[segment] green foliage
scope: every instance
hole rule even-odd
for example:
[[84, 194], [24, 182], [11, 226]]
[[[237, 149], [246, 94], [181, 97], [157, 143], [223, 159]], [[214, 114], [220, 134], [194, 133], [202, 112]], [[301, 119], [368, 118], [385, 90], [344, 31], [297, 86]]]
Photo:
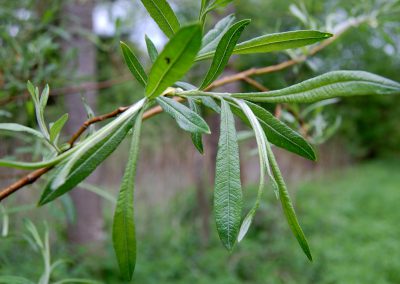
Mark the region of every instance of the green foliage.
[[[247, 102], [248, 105], [257, 118], [267, 136], [269, 141], [275, 145], [285, 149], [294, 153], [301, 156], [311, 160], [316, 160], [316, 155], [314, 150], [312, 146], [299, 134], [282, 122], [276, 118], [269, 112], [265, 109], [260, 106], [250, 102]], [[239, 108], [234, 107], [234, 111], [236, 115], [240, 117], [245, 123], [249, 125], [249, 122], [247, 118]]]
[[[134, 178], [139, 148], [139, 136], [143, 112], [150, 106], [159, 105], [164, 111], [172, 116], [181, 128], [191, 133], [196, 148], [202, 153], [201, 133], [210, 134], [210, 129], [196, 106], [198, 102], [221, 114], [220, 137], [218, 147], [214, 196], [214, 216], [218, 234], [224, 246], [230, 251], [246, 235], [260, 205], [265, 182], [265, 174], [268, 174], [291, 230], [307, 257], [312, 259], [307, 241], [298, 221], [286, 186], [271, 148], [271, 143], [314, 161], [317, 157], [311, 145], [299, 134], [277, 119], [268, 110], [252, 102], [274, 103], [304, 103], [317, 102], [332, 98], [365, 95], [392, 95], [400, 93], [400, 84], [377, 75], [361, 71], [333, 71], [282, 89], [266, 92], [228, 93], [206, 92], [202, 90], [212, 84], [223, 71], [232, 54], [254, 54], [278, 51], [307, 46], [329, 38], [332, 34], [318, 31], [310, 24], [311, 29], [264, 35], [238, 44], [238, 39], [250, 20], [243, 20], [233, 24], [234, 16], [229, 16], [221, 20], [203, 39], [202, 34], [206, 16], [211, 10], [222, 7], [232, 1], [202, 1], [199, 22], [181, 27], [179, 21], [167, 1], [141, 0], [154, 20], [170, 39], [159, 55], [151, 41], [146, 38], [150, 58], [154, 62], [147, 77], [143, 67], [126, 44], [121, 43], [124, 58], [131, 72], [143, 87], [142, 93], [144, 98], [126, 109], [119, 117], [87, 136], [71, 148], [57, 144], [57, 138], [66, 120], [65, 115], [52, 126], [50, 133], [45, 120], [44, 112], [49, 96], [49, 86], [45, 87], [42, 93], [29, 82], [27, 88], [31, 95], [41, 136], [53, 148], [53, 155], [40, 162], [21, 162], [0, 160], [0, 166], [28, 169], [55, 166], [55, 170], [39, 202], [43, 205], [70, 191], [82, 181], [114, 151], [133, 127], [134, 134], [130, 156], [123, 180], [115, 214], [113, 237], [115, 250], [124, 278], [131, 279], [136, 262], [136, 245], [133, 207]], [[242, 198], [239, 151], [234, 116], [231, 109], [251, 127], [257, 142], [260, 165], [260, 181], [255, 202], [242, 222]], [[209, 58], [213, 60], [208, 73], [204, 76], [203, 83], [198, 87], [186, 82], [179, 82], [190, 70], [196, 61]], [[36, 130], [18, 126], [18, 130], [38, 134]], [[189, 108], [179, 101], [189, 100]], [[10, 129], [10, 125], [2, 125], [3, 129]], [[294, 54], [301, 52], [295, 49]]]
[[[197, 150], [202, 154], [204, 153], [204, 149], [202, 135], [201, 133], [192, 133], [191, 135], [192, 141]], [[188, 101], [190, 109], [198, 115], [201, 116], [201, 110], [197, 103], [194, 100], [190, 98], [189, 97]]]
[[72, 170], [66, 179], [66, 182], [56, 187], [53, 187], [54, 180], [60, 173], [64, 165], [60, 165], [56, 171], [56, 173], [45, 188], [39, 202], [39, 205], [43, 205], [51, 201], [73, 189], [77, 185], [92, 173], [97, 167], [100, 164], [114, 151], [123, 140], [133, 125], [135, 117], [130, 118], [132, 119], [126, 121], [123, 125], [104, 139], [93, 145], [92, 146], [89, 151], [85, 152], [74, 165]]
[[250, 22], [250, 20], [242, 20], [231, 26], [222, 37], [216, 49], [211, 66], [202, 83], [199, 89], [203, 89], [205, 88], [218, 78], [225, 68], [239, 39], [241, 34], [244, 29]]
[[127, 65], [132, 74], [138, 81], [142, 86], [146, 86], [147, 82], [147, 75], [144, 70], [142, 66], [133, 52], [124, 42], [121, 42], [121, 50], [122, 48], [124, 58]]
[[240, 226], [242, 206], [242, 193], [240, 175], [240, 167], [239, 150], [236, 131], [234, 124], [234, 118], [228, 103], [223, 100], [221, 102], [221, 116], [220, 137], [218, 145], [218, 151], [216, 161], [215, 186], [214, 195], [214, 202], [215, 220], [217, 228], [221, 241], [228, 250], [232, 250], [236, 241]]
[[170, 115], [175, 119], [177, 123], [182, 129], [192, 133], [204, 133], [209, 134], [211, 133], [209, 127], [202, 117], [195, 112], [191, 110], [185, 106], [179, 103], [172, 99], [165, 97], [161, 97], [156, 99], [161, 107], [162, 107], [164, 111]]
[[[309, 30], [303, 31], [297, 31], [280, 33], [268, 35], [263, 36], [246, 41], [236, 45], [233, 51], [233, 54], [248, 54], [263, 53], [283, 50], [305, 46], [324, 40], [332, 36], [331, 34], [322, 32]], [[204, 54], [200, 53], [196, 60], [202, 60], [214, 57], [215, 51], [211, 51]]]
[[143, 4], [151, 16], [163, 32], [170, 38], [179, 30], [180, 24], [175, 14], [170, 6], [166, 0], [141, 0]]
[[[51, 257], [49, 235], [49, 231], [47, 225], [45, 227], [44, 234], [42, 238], [36, 226], [29, 220], [25, 220], [25, 227], [29, 234], [24, 235], [24, 237], [29, 244], [31, 245], [31, 249], [41, 254], [43, 263], [43, 271], [38, 282], [32, 281], [24, 277], [19, 276], [3, 275], [0, 276], [0, 283], [11, 284], [31, 284], [35, 283], [44, 284], [49, 284], [52, 277], [56, 269], [66, 261], [62, 259], [60, 259], [54, 262], [51, 261]], [[78, 283], [95, 284], [99, 284], [100, 282], [88, 279], [74, 278], [66, 278], [55, 282], [50, 282], [58, 284], [65, 283]]]
[[157, 49], [154, 44], [148, 36], [146, 34], [145, 38], [147, 49], [149, 56], [153, 64], [155, 62], [158, 56], [158, 52]]
[[[393, 159], [377, 161], [335, 171], [292, 187], [295, 191], [295, 202], [305, 231], [309, 232], [309, 240], [312, 245], [314, 261], [312, 265], [306, 262], [284, 221], [284, 216], [275, 201], [273, 194], [266, 194], [262, 199], [251, 229], [245, 239], [236, 247], [234, 255], [221, 246], [217, 233], [211, 231], [209, 244], [204, 248], [201, 243], [201, 219], [198, 209], [195, 190], [191, 188], [184, 189], [167, 203], [154, 206], [137, 202], [136, 207], [137, 236], [139, 261], [135, 270], [134, 283], [245, 283], [287, 283], [292, 284], [327, 283], [380, 283], [397, 284], [400, 280], [398, 273], [400, 245], [396, 237], [400, 232], [398, 202], [400, 195], [398, 188], [400, 181], [398, 160]], [[52, 240], [51, 247], [52, 259], [63, 259], [69, 262], [54, 269], [52, 280], [83, 277], [97, 280], [101, 283], [127, 283], [119, 277], [110, 240], [100, 257], [85, 258], [85, 252], [78, 252], [65, 259], [69, 251], [65, 238], [52, 232], [62, 222], [58, 219], [50, 224]], [[41, 272], [41, 259], [25, 240], [12, 236], [1, 239], [0, 256], [0, 275], [18, 275], [33, 280], [39, 279]], [[244, 187], [244, 211], [250, 210], [256, 197], [257, 187]], [[30, 210], [30, 219], [39, 212]], [[54, 214], [61, 214], [58, 207]]]
[[121, 273], [126, 280], [131, 280], [134, 270], [136, 262], [136, 239], [134, 213], [134, 189], [137, 163], [139, 151], [139, 147], [142, 119], [143, 109], [136, 118], [136, 122], [135, 122], [128, 162], [125, 171], [115, 211], [113, 225], [113, 239], [114, 249], [116, 253]]
[[399, 94], [400, 90], [400, 84], [394, 81], [367, 72], [359, 71], [333, 71], [298, 84], [280, 90], [276, 90], [269, 92], [234, 94], [234, 97], [238, 98], [247, 99], [252, 101], [274, 103], [307, 103], [319, 101], [337, 97], [368, 95], [390, 95]]
[[149, 98], [154, 98], [161, 95], [164, 90], [183, 77], [188, 72], [192, 65], [195, 57], [200, 47], [201, 41], [201, 30], [200, 26], [196, 24], [182, 28], [171, 40], [157, 58], [150, 72], [148, 84], [146, 88], [146, 96]]

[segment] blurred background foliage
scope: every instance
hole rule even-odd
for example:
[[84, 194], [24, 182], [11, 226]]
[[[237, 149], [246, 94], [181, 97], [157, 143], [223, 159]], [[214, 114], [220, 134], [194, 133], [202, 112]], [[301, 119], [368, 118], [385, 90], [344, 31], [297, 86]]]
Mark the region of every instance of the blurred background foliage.
[[[315, 260], [311, 265], [305, 260], [289, 231], [271, 189], [267, 194], [248, 237], [230, 254], [223, 249], [216, 235], [209, 206], [211, 199], [212, 168], [207, 161], [212, 158], [213, 140], [207, 137], [206, 156], [200, 165], [203, 170], [199, 175], [198, 159], [187, 135], [181, 132], [164, 115], [146, 122], [143, 135], [138, 188], [137, 223], [139, 251], [134, 283], [399, 283], [400, 232], [397, 225], [400, 214], [397, 205], [399, 199], [400, 97], [361, 97], [342, 100], [310, 111], [304, 127], [317, 129], [334, 125], [341, 118], [334, 135], [320, 149], [320, 163], [316, 166], [283, 153], [278, 157], [291, 184], [300, 219], [308, 236]], [[85, 96], [93, 89], [97, 90], [96, 100], [89, 103], [99, 115], [131, 103], [142, 96], [141, 87], [132, 79], [119, 51], [119, 40], [127, 41], [148, 69], [150, 61], [145, 51], [144, 34], [149, 34], [160, 51], [166, 40], [147, 15], [140, 2], [135, 0], [96, 1], [92, 3], [93, 29], [72, 29], [65, 24], [63, 5], [82, 0], [0, 0], [0, 121], [34, 125], [33, 105], [27, 98], [25, 87], [27, 79], [40, 86], [49, 83], [52, 90], [47, 116], [53, 121], [69, 108], [63, 103], [68, 96]], [[236, 13], [238, 19], [251, 18], [252, 23], [243, 34], [243, 39], [274, 32], [310, 28], [330, 31], [352, 17], [371, 16], [371, 20], [348, 30], [337, 40], [304, 62], [282, 71], [253, 77], [268, 89], [277, 89], [328, 71], [342, 69], [360, 69], [400, 81], [400, 0], [305, 0], [299, 1], [277, 0], [236, 0], [233, 4], [210, 15], [207, 26], [212, 27], [217, 20], [230, 13]], [[17, 275], [38, 280], [43, 270], [39, 252], [32, 250], [23, 236], [27, 233], [22, 220], [29, 217], [44, 233], [43, 219], [49, 224], [52, 257], [68, 261], [54, 270], [53, 279], [81, 277], [99, 280], [105, 283], [121, 283], [109, 236], [113, 203], [104, 199], [102, 212], [98, 217], [104, 220], [105, 233], [100, 249], [71, 243], [67, 235], [67, 223], [77, 222], [73, 202], [67, 197], [45, 208], [35, 209], [34, 205], [44, 182], [39, 182], [18, 196], [14, 196], [0, 207], [2, 234], [0, 249], [0, 275]], [[303, 54], [305, 49], [283, 53], [236, 57], [230, 62], [229, 72], [273, 65]], [[74, 71], [79, 50], [65, 47], [65, 42], [74, 41], [79, 35], [96, 47], [96, 73], [89, 76], [82, 76]], [[114, 196], [122, 173], [127, 145], [122, 145], [104, 167], [98, 186]], [[254, 145], [251, 141], [243, 143], [242, 155], [246, 158], [243, 169], [247, 207], [254, 199], [257, 161], [248, 154]], [[16, 142], [1, 135], [0, 155], [22, 155], [42, 150], [30, 140]], [[182, 21], [189, 22], [197, 18], [200, 0], [175, 0], [170, 2]], [[290, 120], [303, 110], [304, 106], [291, 106], [282, 118], [300, 132], [304, 126]], [[18, 177], [20, 172], [0, 171], [0, 185], [6, 185]], [[192, 81], [199, 82], [207, 64], [202, 62], [190, 76]], [[254, 90], [251, 85], [241, 82], [230, 87], [246, 90]], [[211, 125], [216, 118], [210, 115], [208, 119]], [[25, 145], [16, 153], [15, 146]]]

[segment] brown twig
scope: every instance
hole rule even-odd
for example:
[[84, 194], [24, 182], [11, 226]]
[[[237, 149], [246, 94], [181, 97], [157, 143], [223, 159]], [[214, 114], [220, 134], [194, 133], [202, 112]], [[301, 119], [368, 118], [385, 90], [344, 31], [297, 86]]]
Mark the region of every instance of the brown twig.
[[243, 80], [244, 81], [246, 82], [255, 88], [262, 92], [266, 92], [270, 90], [269, 89], [265, 87], [265, 86], [253, 79], [248, 77], [244, 77]]
[[[221, 78], [213, 83], [205, 89], [207, 91], [236, 81], [243, 80], [255, 86], [260, 84], [250, 78], [251, 76], [265, 74], [280, 71], [294, 65], [305, 61], [309, 57], [314, 55], [336, 40], [341, 35], [350, 28], [361, 24], [371, 19], [367, 16], [362, 17], [354, 18], [343, 24], [341, 28], [336, 32], [335, 36], [331, 37], [320, 44], [310, 49], [307, 55], [303, 55], [293, 59], [274, 65], [261, 68], [252, 68], [242, 72]], [[21, 188], [36, 181], [40, 177], [51, 169], [51, 167], [36, 170], [25, 176], [9, 186], [0, 191], [0, 202], [7, 197]], [[87, 128], [91, 124], [116, 116], [127, 109], [122, 107], [108, 114], [91, 119], [92, 123], [85, 122], [73, 136], [70, 141], [72, 146], [78, 138]], [[106, 88], [115, 84], [116, 80], [110, 80], [100, 83], [87, 83], [77, 87], [68, 87], [63, 90], [65, 91], [75, 91], [73, 92], [88, 90], [91, 88]], [[159, 105], [145, 112], [142, 119], [147, 119], [157, 114], [162, 112], [162, 108]], [[178, 98], [178, 100], [183, 100], [182, 98]], [[120, 83], [124, 82], [124, 78]]]
[[12, 194], [20, 189], [25, 186], [33, 183], [43, 175], [52, 169], [54, 167], [48, 167], [44, 168], [38, 169], [26, 175], [14, 183], [3, 189], [0, 193], [0, 202]]
[[68, 143], [69, 143], [70, 147], [73, 147], [76, 141], [83, 133], [89, 126], [95, 123], [100, 122], [105, 120], [116, 116], [120, 114], [128, 109], [128, 107], [120, 107], [115, 110], [107, 114], [91, 118], [84, 122], [77, 132], [74, 133]]

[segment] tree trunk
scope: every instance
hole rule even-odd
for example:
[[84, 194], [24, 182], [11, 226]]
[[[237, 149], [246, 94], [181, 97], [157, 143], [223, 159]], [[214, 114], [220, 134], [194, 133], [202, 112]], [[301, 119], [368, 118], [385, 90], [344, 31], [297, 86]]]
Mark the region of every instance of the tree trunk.
[[[84, 1], [78, 0], [73, 1], [67, 1], [63, 8], [63, 16], [65, 27], [73, 37], [70, 40], [64, 43], [64, 49], [71, 49], [76, 50], [77, 54], [76, 62], [71, 62], [71, 82], [76, 82], [75, 78], [86, 78], [93, 81], [96, 77], [96, 46], [81, 34], [76, 32], [80, 29], [92, 32], [92, 13], [94, 6], [94, 0], [88, 0]], [[104, 239], [103, 228], [103, 221], [101, 201], [100, 197], [90, 192], [77, 188], [71, 192], [71, 196], [75, 207], [77, 219], [74, 223], [69, 224], [68, 233], [71, 242], [81, 244], [95, 244]], [[81, 99], [80, 94], [73, 94], [65, 97], [65, 105], [70, 118], [66, 128], [70, 135], [88, 118]], [[84, 94], [87, 102], [91, 107], [95, 107], [97, 91], [89, 91]], [[100, 177], [98, 169], [86, 180], [90, 183], [96, 183]]]

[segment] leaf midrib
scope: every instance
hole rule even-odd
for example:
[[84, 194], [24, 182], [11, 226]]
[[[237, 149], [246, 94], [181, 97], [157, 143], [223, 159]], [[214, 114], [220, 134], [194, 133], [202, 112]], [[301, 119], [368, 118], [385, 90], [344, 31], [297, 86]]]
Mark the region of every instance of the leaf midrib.
[[252, 43], [249, 41], [238, 44], [236, 49], [235, 47], [234, 53], [235, 52], [237, 52], [255, 48], [271, 45], [275, 44], [284, 43], [288, 43], [298, 41], [308, 40], [319, 39], [324, 39], [324, 37], [303, 37], [305, 38], [293, 39], [278, 41], [273, 41], [265, 43], [261, 43], [246, 47], [241, 47], [241, 45]]
[[162, 16], [165, 21], [167, 24], [173, 36], [174, 33], [175, 35], [175, 32], [170, 24], [168, 20], [162, 12], [162, 11], [158, 6], [153, 0], [149, 0], [154, 4], [155, 7]]
[[228, 244], [230, 247], [230, 236], [231, 232], [230, 219], [230, 214], [231, 210], [230, 206], [231, 190], [231, 183], [230, 179], [231, 175], [231, 160], [229, 138], [230, 135], [229, 122], [230, 115], [229, 110], [229, 105], [225, 106], [227, 107], [225, 118], [225, 120], [226, 136], [225, 136], [228, 153], [228, 171], [229, 175], [228, 176], [229, 180], [228, 185], [228, 224], [227, 228]]
[[142, 76], [142, 72], [140, 72], [144, 70], [139, 70], [134, 62], [134, 60], [132, 60], [131, 56], [134, 56], [131, 54], [126, 54], [129, 56], [127, 56], [129, 61], [135, 70], [137, 74], [138, 74], [141, 79], [143, 84], [146, 85], [147, 81], [147, 79], [144, 79], [146, 78]]

